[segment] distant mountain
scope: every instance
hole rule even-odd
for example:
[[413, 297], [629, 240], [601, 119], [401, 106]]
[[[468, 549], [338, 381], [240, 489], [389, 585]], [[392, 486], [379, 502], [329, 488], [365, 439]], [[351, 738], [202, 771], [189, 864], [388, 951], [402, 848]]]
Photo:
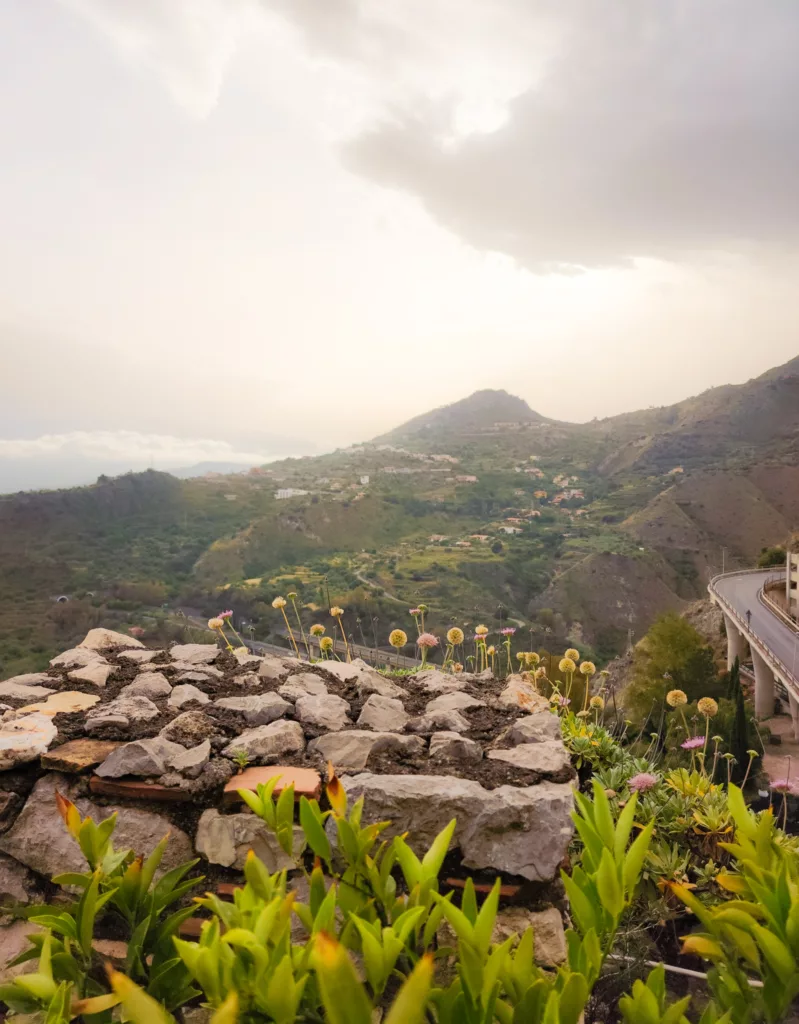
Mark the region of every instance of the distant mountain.
[[175, 468], [167, 471], [172, 475], [180, 479], [188, 479], [203, 476], [209, 473], [224, 474], [230, 474], [246, 472], [257, 463], [243, 464], [239, 462], [221, 462], [205, 461], [186, 467]]
[[495, 426], [523, 423], [541, 423], [550, 422], [530, 408], [524, 400], [503, 390], [484, 389], [476, 392], [464, 399], [418, 416], [374, 440], [383, 442], [435, 435], [463, 434], [475, 430], [484, 431]]

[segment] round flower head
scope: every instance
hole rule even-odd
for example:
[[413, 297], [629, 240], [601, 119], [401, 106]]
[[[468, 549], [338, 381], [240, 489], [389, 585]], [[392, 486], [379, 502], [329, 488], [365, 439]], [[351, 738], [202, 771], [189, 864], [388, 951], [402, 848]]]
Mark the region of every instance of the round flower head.
[[209, 629], [216, 630], [221, 630], [224, 625], [223, 619], [218, 617], [208, 619], [208, 625]]
[[463, 670], [463, 665], [460, 663], [454, 663], [452, 667], [453, 672], [456, 673], [461, 673]]
[[582, 710], [576, 713], [576, 717], [582, 719], [589, 717], [590, 712], [586, 710]]
[[697, 749], [704, 746], [704, 738], [698, 736], [696, 737], [692, 737], [684, 741], [681, 745], [682, 749], [689, 750]]
[[475, 634], [481, 637], [487, 635], [489, 631], [485, 625], [479, 625], [475, 627]]
[[647, 772], [643, 772], [634, 776], [629, 780], [628, 785], [631, 790], [644, 793], [651, 789], [657, 784], [658, 780], [656, 776]]
[[666, 701], [670, 706], [675, 708], [687, 704], [687, 696], [684, 691], [677, 689], [673, 689], [666, 694]]
[[564, 656], [566, 658], [568, 658], [575, 662], [579, 661], [579, 653], [575, 648], [570, 648], [565, 651]]
[[573, 673], [576, 669], [576, 665], [573, 659], [569, 657], [564, 657], [559, 663], [559, 670], [563, 673]]
[[518, 661], [523, 662], [523, 660], [526, 664], [526, 659], [527, 655], [526, 652], [517, 652], [516, 656]]
[[718, 704], [713, 698], [705, 697], [699, 700], [697, 704], [697, 708], [700, 713], [707, 718], [714, 717], [718, 712]]
[[272, 607], [276, 609], [282, 609], [286, 606], [287, 602], [281, 595], [272, 600]]
[[422, 613], [427, 612], [428, 608], [429, 607], [424, 604], [420, 604], [418, 607], [419, 612]]
[[296, 600], [297, 596], [298, 596], [296, 592], [289, 592], [286, 597], [290, 600]]
[[499, 631], [501, 635], [508, 636], [515, 635], [516, 629], [512, 627], [505, 627]]
[[320, 624], [312, 624], [309, 631], [312, 636], [321, 636], [325, 633], [325, 629], [324, 625]]
[[344, 609], [337, 606], [334, 606], [330, 609], [330, 613], [334, 618], [338, 618], [344, 614]]
[[539, 679], [546, 677], [546, 669], [542, 667], [536, 669], [534, 674], [534, 678]]
[[590, 698], [589, 704], [590, 708], [594, 709], [603, 710], [605, 706], [604, 699], [600, 696], [594, 696]]
[[526, 652], [524, 655], [525, 664], [528, 666], [537, 666], [540, 662], [540, 657], [537, 652]]
[[417, 639], [417, 646], [425, 648], [432, 648], [438, 646], [439, 642], [438, 638], [431, 633], [425, 632], [420, 635]]
[[580, 665], [580, 673], [586, 676], [593, 676], [596, 672], [596, 668], [595, 664], [589, 661], [583, 661]]
[[241, 646], [235, 647], [232, 653], [235, 655], [249, 655], [249, 650], [246, 646]]
[[320, 641], [320, 649], [323, 651], [328, 652], [333, 649], [334, 643], [332, 638], [328, 636], [323, 636]]
[[413, 609], [409, 609], [409, 614], [410, 614], [415, 617], [422, 613], [420, 608], [411, 608]]
[[394, 629], [389, 636], [389, 641], [390, 645], [398, 649], [406, 645], [408, 640], [407, 635], [402, 629]]
[[491, 656], [495, 655], [496, 651], [496, 649], [494, 645], [490, 645], [487, 649], [487, 654]]
[[225, 619], [230, 617], [233, 615], [233, 611], [230, 609], [219, 612], [218, 617]]
[[787, 778], [778, 778], [771, 783], [771, 788], [775, 791], [785, 793], [793, 793], [795, 788], [793, 782]]
[[464, 642], [464, 633], [459, 627], [452, 627], [447, 633], [447, 640], [451, 645], [456, 646]]

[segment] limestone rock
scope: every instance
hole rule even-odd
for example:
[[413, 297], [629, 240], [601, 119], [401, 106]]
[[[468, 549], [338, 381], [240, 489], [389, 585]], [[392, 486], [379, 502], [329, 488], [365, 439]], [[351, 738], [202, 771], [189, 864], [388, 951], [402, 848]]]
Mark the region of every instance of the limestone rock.
[[17, 700], [34, 701], [46, 697], [54, 692], [54, 689], [39, 685], [31, 685], [19, 682], [22, 677], [16, 677], [0, 683], [0, 697], [10, 699]]
[[180, 707], [187, 703], [194, 702], [201, 704], [206, 704], [210, 702], [210, 697], [204, 692], [191, 684], [182, 684], [174, 687], [171, 692], [167, 701], [168, 707]]
[[467, 732], [471, 726], [467, 719], [458, 711], [439, 711], [434, 713], [429, 713], [412, 719], [407, 723], [406, 730], [410, 732], [425, 735], [430, 735], [438, 731], [447, 731], [459, 733]]
[[102, 651], [117, 647], [130, 648], [144, 648], [144, 644], [139, 640], [128, 635], [103, 628], [94, 628], [89, 631], [79, 647], [85, 648], [96, 651]]
[[366, 701], [357, 722], [358, 726], [382, 732], [397, 732], [402, 730], [410, 718], [400, 700], [373, 694]]
[[346, 662], [341, 662], [333, 659], [318, 662], [316, 666], [326, 678], [332, 681], [347, 682], [356, 682], [361, 673], [362, 669], [368, 669], [364, 662], [360, 661]]
[[267, 655], [261, 659], [257, 672], [260, 678], [269, 681], [278, 681], [286, 679], [289, 675], [291, 670], [284, 659]]
[[177, 661], [160, 666], [163, 671], [168, 672], [172, 671], [182, 673], [177, 678], [178, 682], [189, 681], [206, 681], [210, 677], [219, 679], [223, 677], [224, 673], [219, 669], [212, 665], [208, 664], [195, 664], [185, 661]]
[[416, 683], [426, 692], [433, 694], [442, 694], [462, 690], [465, 686], [467, 681], [462, 674], [456, 675], [447, 674], [436, 669], [428, 669], [416, 674], [414, 678]]
[[318, 735], [324, 732], [331, 732], [340, 730], [352, 724], [348, 716], [350, 709], [349, 703], [340, 697], [330, 694], [315, 696], [311, 695], [296, 699], [295, 711], [298, 718], [310, 735]]
[[[263, 861], [269, 873], [296, 868], [297, 858], [288, 856], [281, 848], [274, 834], [265, 822], [251, 813], [237, 813], [224, 815], [214, 808], [204, 811], [199, 820], [195, 843], [197, 851], [211, 863], [242, 870], [250, 848]], [[301, 829], [294, 827], [294, 848], [299, 854], [305, 837]]]
[[254, 671], [249, 671], [238, 675], [232, 678], [231, 682], [244, 688], [260, 688], [262, 684], [261, 678]]
[[28, 904], [31, 899], [31, 893], [34, 887], [34, 878], [28, 869], [13, 858], [0, 854], [0, 906], [6, 907], [11, 905]]
[[521, 744], [508, 749], [495, 749], [488, 752], [488, 757], [493, 760], [499, 760], [523, 769], [539, 772], [549, 773], [556, 772], [566, 769], [570, 764], [569, 754], [561, 740], [542, 740], [537, 742]]
[[442, 731], [433, 734], [430, 740], [429, 754], [431, 758], [438, 758], [456, 761], [476, 762], [481, 760], [483, 755], [480, 745], [473, 740], [463, 737], [457, 732]]
[[484, 706], [486, 702], [460, 691], [441, 694], [429, 702], [426, 707], [426, 714], [434, 714], [442, 711], [446, 712], [453, 711], [462, 712], [462, 711]]
[[96, 770], [97, 775], [104, 778], [119, 778], [129, 775], [148, 777], [159, 776], [163, 774], [167, 765], [175, 756], [186, 753], [185, 748], [160, 736], [136, 741], [118, 746]]
[[151, 720], [159, 716], [159, 712], [157, 706], [145, 696], [134, 696], [130, 697], [119, 697], [115, 700], [96, 707], [87, 713], [85, 728], [87, 732], [93, 732], [101, 729], [107, 725], [112, 725], [127, 729], [131, 724]]
[[490, 868], [506, 874], [515, 874], [532, 880], [547, 881], [553, 878], [566, 851], [572, 834], [571, 812], [573, 797], [570, 785], [545, 782], [529, 787], [502, 786], [491, 791], [485, 790], [479, 783], [454, 777], [401, 775], [389, 776], [364, 773], [356, 776], [344, 776], [341, 781], [350, 798], [365, 797], [364, 824], [391, 819], [392, 825], [384, 834], [384, 839], [409, 831], [409, 841], [420, 855], [426, 851], [436, 834], [454, 817], [458, 822], [453, 842], [461, 850], [464, 866], [477, 869]]
[[44, 754], [57, 735], [57, 730], [50, 716], [39, 712], [35, 712], [9, 722], [4, 722], [0, 728], [0, 770], [6, 770], [34, 760]]
[[21, 709], [16, 713], [39, 711], [52, 717], [62, 713], [74, 713], [87, 710], [95, 705], [101, 700], [97, 694], [89, 694], [79, 691], [61, 691], [50, 695], [45, 701], [30, 705]]
[[204, 740], [211, 737], [216, 729], [216, 725], [212, 718], [198, 710], [190, 710], [179, 715], [162, 729], [160, 735], [166, 739], [188, 748], [196, 746]]
[[560, 720], [558, 716], [549, 711], [540, 711], [518, 719], [504, 730], [497, 738], [496, 745], [502, 747], [507, 747], [549, 740], [561, 740]]
[[511, 675], [508, 679], [504, 688], [500, 694], [498, 700], [499, 704], [511, 707], [517, 707], [521, 710], [531, 713], [549, 710], [549, 701], [537, 692], [534, 685], [518, 675]]
[[244, 716], [246, 722], [251, 725], [266, 725], [283, 717], [292, 707], [281, 697], [274, 693], [222, 698], [215, 701], [214, 706], [236, 712]]
[[302, 728], [296, 721], [275, 721], [268, 725], [261, 726], [247, 730], [228, 744], [222, 752], [227, 757], [233, 758], [238, 751], [243, 751], [252, 760], [268, 761], [287, 754], [300, 753], [305, 749], [305, 741]]
[[68, 673], [69, 679], [79, 682], [84, 682], [101, 688], [105, 687], [108, 677], [113, 672], [113, 667], [104, 662], [94, 661], [83, 667], [72, 670]]
[[97, 662], [103, 664], [107, 664], [106, 660], [96, 651], [87, 648], [77, 647], [64, 652], [52, 659], [49, 663], [51, 667], [72, 668], [84, 667], [90, 664]]
[[157, 650], [137, 649], [119, 651], [117, 658], [140, 664], [144, 664], [153, 661], [156, 657], [165, 652]]
[[186, 834], [174, 826], [162, 815], [132, 807], [119, 808], [109, 804], [100, 806], [79, 794], [80, 788], [73, 778], [49, 772], [38, 781], [12, 828], [0, 838], [0, 850], [47, 877], [60, 873], [87, 871], [86, 863], [76, 842], [67, 831], [55, 806], [55, 791], [59, 792], [74, 802], [82, 816], [90, 815], [97, 824], [116, 811], [120, 811], [113, 839], [115, 850], [131, 849], [147, 857], [165, 834], [170, 833], [171, 837], [159, 869], [160, 875], [192, 857], [192, 846]]
[[207, 739], [197, 746], [185, 751], [181, 748], [181, 752], [166, 758], [166, 766], [189, 778], [197, 778], [210, 759], [211, 753], [211, 741]]
[[308, 746], [308, 752], [318, 754], [324, 762], [330, 761], [338, 771], [359, 771], [365, 768], [371, 754], [389, 751], [415, 755], [421, 754], [425, 748], [425, 742], [419, 736], [405, 736], [394, 733], [378, 732], [359, 730], [345, 730], [321, 736], [311, 741]]
[[[24, 919], [10, 920], [10, 923], [0, 927], [0, 974], [0, 984], [7, 984], [20, 975], [31, 973], [35, 970], [35, 961], [29, 961], [13, 966], [7, 966], [22, 953], [30, 949], [29, 935], [41, 932], [43, 929], [32, 922]], [[21, 1017], [22, 1024], [28, 1024], [30, 1018]]]
[[277, 690], [278, 694], [287, 700], [293, 702], [302, 697], [312, 695], [317, 696], [327, 694], [327, 686], [318, 676], [312, 673], [306, 672], [293, 675]]
[[500, 910], [497, 915], [492, 938], [494, 943], [500, 944], [515, 932], [520, 938], [531, 925], [534, 932], [534, 959], [541, 966], [556, 968], [566, 961], [567, 955], [567, 948], [563, 922], [559, 912], [554, 906], [538, 912], [530, 911], [523, 907], [509, 907]]
[[15, 676], [7, 680], [0, 685], [4, 686], [8, 683], [31, 687], [52, 685], [55, 680], [45, 672], [35, 672], [33, 673], [27, 673]]
[[121, 690], [119, 696], [144, 696], [151, 699], [169, 695], [173, 688], [161, 671], [144, 671], [139, 673], [135, 680]]
[[368, 674], [362, 673], [355, 682], [360, 697], [375, 693], [384, 697], [400, 699], [408, 696], [408, 692], [400, 686], [376, 672], [371, 670]]
[[222, 650], [215, 644], [202, 644], [190, 643], [171, 647], [169, 653], [173, 661], [188, 663], [192, 665], [209, 664], [216, 660]]
[[107, 741], [84, 738], [80, 738], [66, 743], [56, 748], [50, 750], [42, 756], [41, 761], [42, 767], [51, 770], [79, 774], [104, 762], [109, 756], [120, 744], [114, 741]]
[[261, 661], [261, 656], [250, 653], [247, 648], [238, 648], [233, 650], [233, 655], [239, 665], [246, 667], [259, 665]]

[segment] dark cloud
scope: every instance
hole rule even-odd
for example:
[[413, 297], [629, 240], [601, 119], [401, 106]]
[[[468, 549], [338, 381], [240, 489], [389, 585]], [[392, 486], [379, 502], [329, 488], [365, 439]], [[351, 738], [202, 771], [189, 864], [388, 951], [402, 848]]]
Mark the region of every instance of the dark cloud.
[[619, 265], [634, 257], [685, 258], [698, 250], [741, 250], [753, 245], [794, 247], [799, 240], [799, 135], [795, 103], [799, 90], [799, 6], [792, 0], [756, 4], [748, 0], [617, 0], [593, 3], [559, 2], [559, 47], [536, 86], [513, 102], [508, 122], [498, 131], [454, 141], [444, 137], [442, 109], [424, 106], [396, 111], [347, 146], [345, 159], [361, 174], [418, 196], [435, 218], [477, 247], [507, 252], [536, 270], [568, 263], [589, 266]]

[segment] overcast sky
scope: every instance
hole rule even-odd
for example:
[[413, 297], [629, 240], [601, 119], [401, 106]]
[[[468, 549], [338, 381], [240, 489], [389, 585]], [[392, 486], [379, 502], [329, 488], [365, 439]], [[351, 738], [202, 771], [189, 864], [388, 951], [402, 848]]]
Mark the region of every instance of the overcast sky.
[[0, 460], [86, 456], [160, 465], [322, 450], [374, 435], [428, 408], [459, 399], [479, 387], [505, 387], [549, 417], [583, 420], [677, 400], [716, 384], [743, 381], [798, 354], [799, 136], [794, 107], [799, 85], [799, 7], [785, 0], [368, 0], [3, 0], [0, 20]]

